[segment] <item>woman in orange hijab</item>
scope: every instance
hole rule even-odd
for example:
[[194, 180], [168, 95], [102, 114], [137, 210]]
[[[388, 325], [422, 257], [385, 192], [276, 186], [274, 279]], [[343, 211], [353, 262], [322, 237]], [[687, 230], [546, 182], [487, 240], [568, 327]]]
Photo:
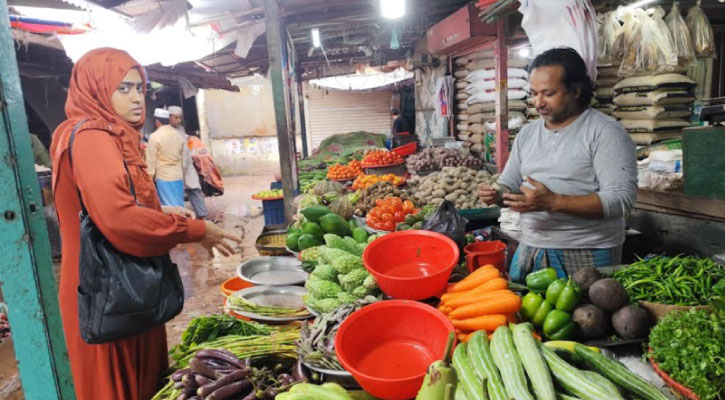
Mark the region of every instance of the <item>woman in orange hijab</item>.
[[[209, 251], [214, 248], [226, 255], [236, 251], [224, 240], [241, 241], [208, 221], [192, 219], [193, 213], [180, 207], [161, 209], [153, 183], [146, 172], [140, 148], [140, 129], [144, 123], [146, 78], [142, 67], [125, 52], [113, 49], [96, 49], [84, 55], [73, 68], [65, 109], [68, 119], [54, 131], [51, 147], [54, 196], [62, 234], [62, 261], [59, 293], [61, 314], [77, 398], [81, 400], [146, 400], [153, 396], [160, 376], [168, 366], [166, 335], [164, 325], [157, 326], [143, 334], [109, 343], [89, 345], [80, 336], [77, 290], [79, 281], [80, 211], [79, 192], [91, 218], [104, 235], [119, 251], [139, 257], [163, 255], [179, 243], [199, 242]], [[73, 145], [71, 166], [68, 157], [68, 147], [72, 130], [80, 121], [85, 121], [78, 130]], [[137, 203], [130, 192], [129, 176], [135, 186]]]

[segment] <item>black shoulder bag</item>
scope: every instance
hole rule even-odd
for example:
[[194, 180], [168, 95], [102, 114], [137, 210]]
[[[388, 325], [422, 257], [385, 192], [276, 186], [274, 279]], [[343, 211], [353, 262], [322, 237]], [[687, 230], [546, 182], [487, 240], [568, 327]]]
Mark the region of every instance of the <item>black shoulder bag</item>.
[[[169, 255], [141, 258], [120, 252], [107, 240], [88, 214], [78, 188], [78, 194], [82, 209], [80, 216], [80, 242], [78, 304], [80, 331], [84, 341], [90, 344], [110, 342], [140, 334], [168, 321], [181, 312], [184, 300], [183, 287], [176, 264], [172, 262]], [[73, 127], [68, 151], [70, 164], [72, 169], [72, 147], [76, 133], [85, 120]], [[136, 202], [136, 196], [132, 179], [124, 161], [124, 166], [129, 177], [131, 194]]]

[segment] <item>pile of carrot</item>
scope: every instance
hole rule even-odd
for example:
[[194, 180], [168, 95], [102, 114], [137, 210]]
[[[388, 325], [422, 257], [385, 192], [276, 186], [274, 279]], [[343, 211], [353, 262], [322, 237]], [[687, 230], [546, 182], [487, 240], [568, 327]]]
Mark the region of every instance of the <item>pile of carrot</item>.
[[492, 265], [486, 265], [474, 271], [462, 280], [449, 286], [445, 294], [441, 295], [441, 302], [438, 309], [451, 320], [460, 341], [467, 342], [469, 336], [475, 331], [484, 330], [491, 333], [498, 327], [515, 321], [515, 314], [521, 308], [521, 298], [509, 289], [507, 280], [502, 278], [497, 268]]

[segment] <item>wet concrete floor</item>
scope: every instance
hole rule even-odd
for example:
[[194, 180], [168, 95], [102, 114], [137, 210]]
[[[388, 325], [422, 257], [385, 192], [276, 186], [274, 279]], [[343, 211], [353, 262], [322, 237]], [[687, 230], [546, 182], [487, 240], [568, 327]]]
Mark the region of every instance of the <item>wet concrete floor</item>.
[[[206, 204], [211, 216], [224, 228], [236, 234], [244, 236], [240, 254], [229, 257], [224, 257], [220, 255], [210, 256], [205, 249], [196, 243], [181, 245], [171, 251], [172, 259], [178, 264], [184, 285], [186, 298], [183, 312], [166, 325], [169, 346], [175, 346], [180, 340], [181, 335], [191, 319], [204, 314], [223, 312], [223, 297], [220, 291], [220, 285], [227, 279], [235, 276], [236, 270], [242, 259], [258, 255], [255, 245], [257, 236], [261, 233], [264, 226], [261, 203], [250, 198], [252, 194], [268, 188], [273, 176], [224, 177], [225, 195], [206, 199]], [[24, 399], [12, 345], [12, 339], [3, 339], [0, 343], [0, 400], [15, 400]]]

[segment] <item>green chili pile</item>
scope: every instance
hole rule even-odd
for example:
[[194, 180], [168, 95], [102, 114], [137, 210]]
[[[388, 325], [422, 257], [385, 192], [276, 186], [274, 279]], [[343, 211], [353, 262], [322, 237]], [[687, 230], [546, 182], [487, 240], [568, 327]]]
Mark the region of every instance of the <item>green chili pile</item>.
[[708, 305], [714, 293], [713, 287], [725, 277], [725, 268], [711, 260], [692, 256], [681, 256], [671, 257], [657, 256], [649, 259], [641, 259], [627, 267], [616, 272], [613, 277], [623, 285], [631, 301], [647, 301], [671, 305], [689, 306]]

